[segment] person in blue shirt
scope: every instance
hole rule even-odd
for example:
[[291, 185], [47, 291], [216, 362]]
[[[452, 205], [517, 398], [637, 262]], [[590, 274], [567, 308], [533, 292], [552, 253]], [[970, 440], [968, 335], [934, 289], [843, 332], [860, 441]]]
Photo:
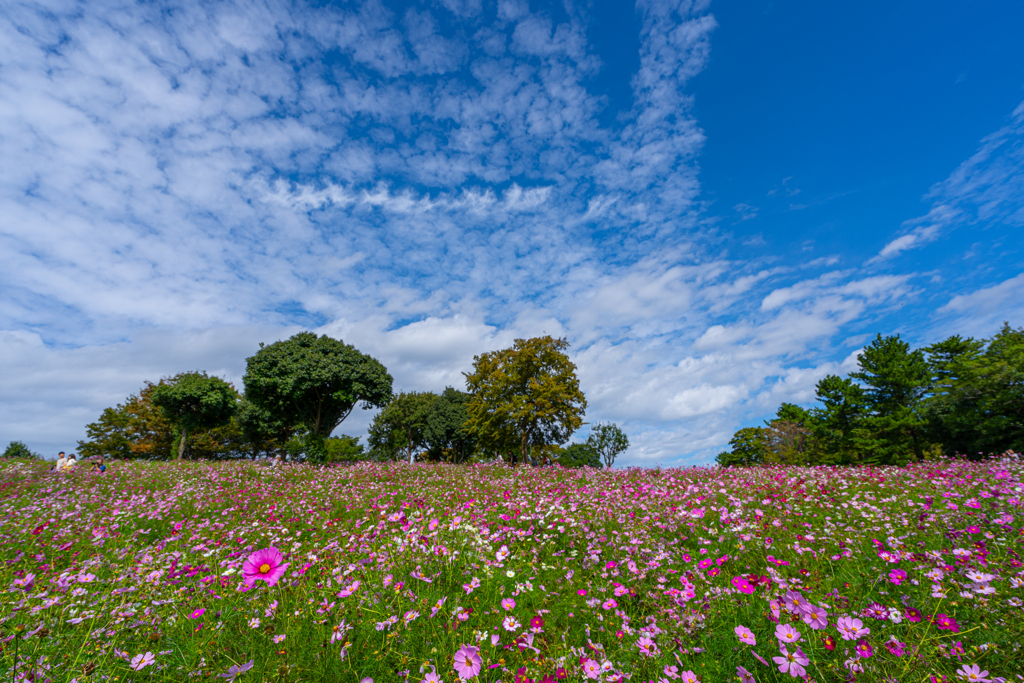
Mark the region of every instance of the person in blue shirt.
[[106, 465], [104, 464], [104, 460], [102, 456], [97, 456], [93, 463], [90, 471], [96, 473], [104, 473], [106, 470]]

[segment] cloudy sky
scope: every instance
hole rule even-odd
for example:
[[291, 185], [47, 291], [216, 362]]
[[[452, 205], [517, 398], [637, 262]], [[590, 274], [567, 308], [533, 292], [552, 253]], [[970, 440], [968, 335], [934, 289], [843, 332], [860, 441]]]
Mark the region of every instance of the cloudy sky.
[[[1024, 326], [1024, 114], [1024, 5], [1007, 0], [986, 3], [636, 2], [442, 0], [414, 2], [8, 2], [0, 9], [0, 443], [19, 438], [46, 455], [75, 448], [86, 424], [152, 379], [199, 368], [240, 384], [247, 355], [305, 328], [338, 337], [385, 362], [401, 391], [461, 387], [474, 355], [539, 333], [568, 337], [589, 404], [587, 420], [618, 422], [632, 439], [623, 465], [708, 463], [739, 427], [757, 424], [785, 400], [810, 405], [818, 378], [853, 368], [856, 351], [875, 333], [899, 333], [917, 346], [956, 332], [988, 337], [1005, 320]], [[363, 435], [372, 413], [357, 411], [337, 432]]]

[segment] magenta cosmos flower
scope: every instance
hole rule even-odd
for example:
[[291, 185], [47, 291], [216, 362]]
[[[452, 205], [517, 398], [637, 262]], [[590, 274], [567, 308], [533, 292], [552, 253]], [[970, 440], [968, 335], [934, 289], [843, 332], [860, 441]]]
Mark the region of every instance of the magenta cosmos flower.
[[248, 587], [252, 588], [257, 580], [265, 581], [269, 586], [274, 586], [285, 573], [290, 563], [283, 563], [284, 557], [278, 549], [272, 547], [255, 551], [243, 562], [243, 579]]
[[475, 677], [480, 673], [482, 665], [482, 660], [479, 654], [479, 648], [468, 645], [463, 645], [461, 649], [456, 652], [454, 656], [454, 668], [461, 679], [466, 680]]

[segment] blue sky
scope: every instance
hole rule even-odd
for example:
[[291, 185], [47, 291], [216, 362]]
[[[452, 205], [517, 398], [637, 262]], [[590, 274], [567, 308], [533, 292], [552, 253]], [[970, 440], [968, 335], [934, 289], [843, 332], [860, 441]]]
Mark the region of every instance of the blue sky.
[[[475, 355], [543, 332], [568, 337], [589, 404], [587, 420], [618, 422], [634, 443], [622, 465], [708, 463], [739, 427], [760, 423], [783, 401], [810, 404], [817, 379], [854, 368], [858, 348], [875, 333], [900, 333], [917, 345], [955, 333], [988, 336], [1004, 321], [1024, 325], [1024, 45], [1014, 33], [1024, 21], [1024, 4], [715, 2], [563, 3], [439, 0], [414, 3], [5, 3], [0, 11], [0, 300], [0, 442], [18, 439], [47, 454], [73, 449], [87, 423], [151, 379], [200, 368], [240, 384], [246, 355], [304, 328], [333, 335], [384, 361], [402, 390], [458, 388]], [[337, 431], [361, 436], [373, 414], [360, 411]]]

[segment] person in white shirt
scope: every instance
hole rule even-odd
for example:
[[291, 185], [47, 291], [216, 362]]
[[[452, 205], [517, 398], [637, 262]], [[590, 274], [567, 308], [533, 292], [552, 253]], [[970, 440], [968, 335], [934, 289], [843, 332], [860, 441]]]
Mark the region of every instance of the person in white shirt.
[[64, 468], [69, 470], [73, 468], [77, 463], [75, 458], [75, 454], [71, 454], [68, 459]]
[[63, 451], [61, 451], [58, 456], [55, 467], [55, 471], [60, 471], [64, 468], [67, 463], [67, 459]]

